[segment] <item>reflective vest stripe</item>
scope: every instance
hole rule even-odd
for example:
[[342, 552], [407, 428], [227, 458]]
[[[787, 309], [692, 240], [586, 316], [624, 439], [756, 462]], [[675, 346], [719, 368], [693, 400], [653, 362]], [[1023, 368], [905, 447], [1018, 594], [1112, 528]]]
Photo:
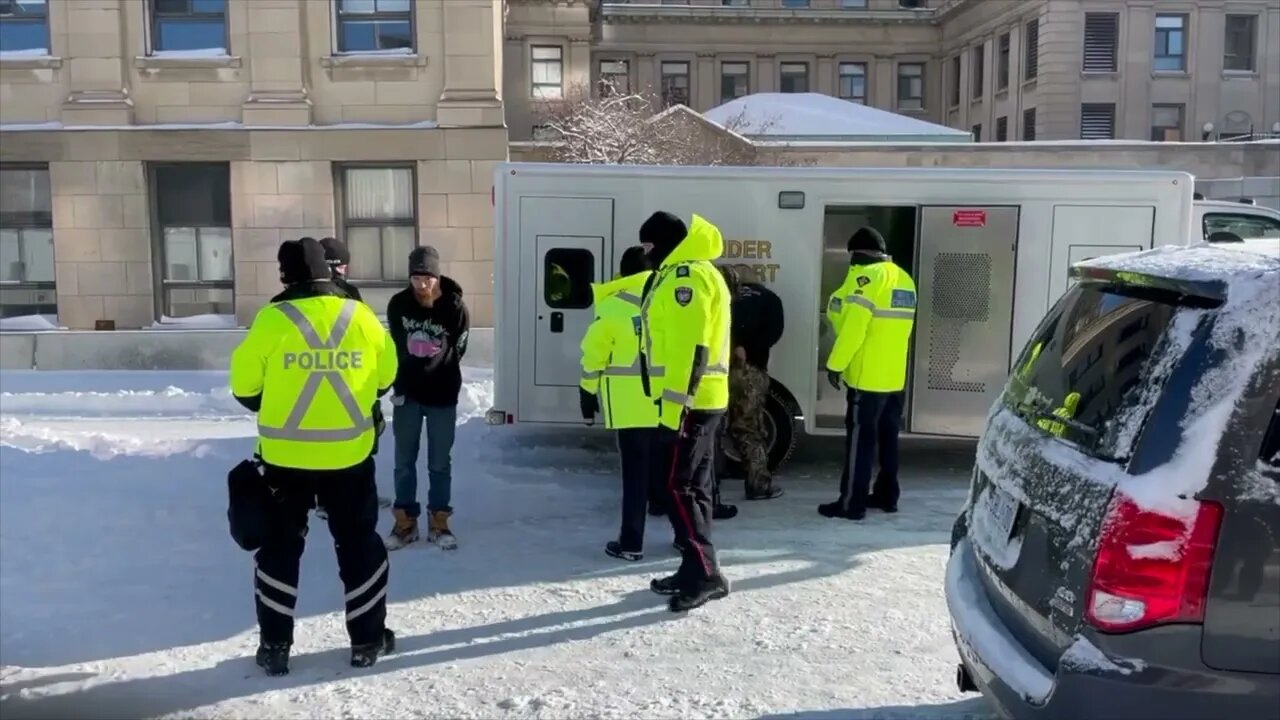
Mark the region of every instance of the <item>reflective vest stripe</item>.
[[638, 295], [626, 291], [622, 291], [617, 293], [614, 297], [634, 305], [641, 305], [643, 299]]
[[909, 309], [883, 309], [876, 306], [873, 301], [862, 295], [848, 295], [845, 299], [845, 303], [855, 304], [866, 308], [870, 310], [873, 317], [892, 319], [913, 319], [916, 311]]
[[[260, 437], [267, 439], [310, 442], [338, 442], [355, 440], [374, 427], [372, 418], [366, 416], [340, 371], [328, 370], [310, 372], [282, 428], [258, 425]], [[281, 303], [276, 306], [296, 327], [310, 350], [336, 350], [345, 338], [357, 307], [356, 301], [345, 300], [327, 340], [321, 340], [315, 329], [303, 313], [290, 303]], [[332, 388], [350, 419], [351, 426], [342, 428], [304, 429], [301, 424], [321, 387], [326, 382]]]

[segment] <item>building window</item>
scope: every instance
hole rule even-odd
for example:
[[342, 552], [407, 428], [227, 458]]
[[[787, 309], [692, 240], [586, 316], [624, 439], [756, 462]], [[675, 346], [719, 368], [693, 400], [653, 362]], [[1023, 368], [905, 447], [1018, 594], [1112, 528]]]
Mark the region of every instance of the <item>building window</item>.
[[340, 207], [345, 241], [352, 257], [347, 276], [355, 281], [378, 282], [400, 282], [408, 279], [408, 256], [417, 244], [417, 230], [414, 169], [408, 166], [377, 167], [367, 166], [346, 166], [339, 168], [342, 199]]
[[745, 62], [726, 62], [721, 64], [721, 102], [728, 102], [749, 94], [749, 65]]
[[960, 55], [955, 55], [950, 62], [950, 76], [949, 80], [950, 96], [950, 106], [953, 107], [960, 105], [961, 95], [961, 80], [962, 58]]
[[600, 65], [600, 83], [602, 96], [621, 95], [630, 94], [630, 83], [629, 60], [601, 60]]
[[865, 63], [848, 62], [839, 64], [838, 72], [839, 88], [838, 86], [839, 97], [856, 103], [865, 104], [867, 100], [867, 69]]
[[919, 9], [925, 7], [924, 0], [899, 0], [898, 4], [901, 9]]
[[180, 163], [153, 165], [151, 175], [156, 225], [155, 235], [161, 288], [159, 313], [164, 316], [177, 317], [204, 314], [232, 314], [234, 310], [230, 175], [229, 163]]
[[664, 106], [669, 107], [676, 105], [688, 105], [690, 92], [689, 62], [662, 62], [661, 67], [661, 87], [662, 99]]
[[897, 77], [898, 81], [897, 94], [897, 109], [914, 110], [924, 109], [924, 65], [919, 63], [899, 63]]
[[36, 55], [49, 55], [49, 32], [46, 0], [0, 0], [0, 52], [20, 52]]
[[1187, 15], [1157, 15], [1155, 26], [1154, 70], [1164, 72], [1181, 72], [1186, 70], [1185, 45], [1185, 37], [1187, 21]]
[[807, 8], [810, 4], [810, 0], [782, 0], [782, 6], [785, 8]]
[[47, 168], [6, 167], [0, 170], [0, 317], [35, 315], [56, 315], [55, 274], [50, 182]]
[[867, 0], [841, 0], [841, 8], [848, 9], [863, 9], [867, 7]]
[[1081, 139], [1092, 140], [1099, 140], [1114, 139], [1115, 117], [1115, 105], [1111, 103], [1093, 103], [1081, 105]]
[[1002, 116], [997, 118], [996, 122], [995, 135], [994, 140], [997, 142], [1006, 142], [1008, 139], [1008, 116]]
[[1152, 107], [1150, 140], [1154, 141], [1173, 142], [1181, 142], [1184, 138], [1184, 125], [1185, 107], [1180, 104], [1157, 104]]
[[563, 63], [562, 59], [563, 51], [560, 46], [532, 46], [531, 51], [531, 95], [534, 100], [555, 100], [563, 97]]
[[1037, 17], [1027, 22], [1025, 26], [1024, 41], [1024, 66], [1023, 81], [1038, 78], [1038, 49], [1039, 27], [1039, 18]]
[[595, 275], [596, 259], [591, 251], [578, 248], [552, 248], [545, 253], [543, 267], [543, 301], [548, 308], [560, 310], [590, 308], [593, 302], [592, 284], [597, 280]]
[[534, 141], [549, 142], [559, 139], [559, 132], [552, 127], [546, 124], [534, 124], [531, 129], [531, 137]]
[[1112, 73], [1117, 71], [1119, 20], [1119, 13], [1085, 13], [1085, 23], [1082, 72]]
[[1228, 71], [1251, 72], [1256, 71], [1256, 61], [1257, 15], [1227, 15], [1225, 31], [1224, 69]]
[[985, 96], [985, 45], [980, 44], [972, 49], [971, 72], [971, 95], [973, 100], [982, 100]]
[[1010, 53], [1011, 37], [1009, 33], [1004, 33], [998, 38], [997, 69], [997, 91], [1007, 90], [1010, 78]]
[[384, 51], [412, 51], [414, 42], [411, 4], [410, 0], [336, 0], [335, 7], [338, 53], [366, 53]]
[[782, 93], [809, 93], [809, 64], [804, 62], [782, 62], [780, 66], [780, 89]]
[[981, 142], [982, 138], [982, 129], [983, 129], [981, 124], [976, 124], [971, 127], [971, 133], [973, 137], [973, 142]]
[[721, 4], [724, 6], [737, 7], [748, 7], [750, 3], [750, 0], [721, 0]]
[[151, 0], [150, 6], [151, 12], [151, 44], [153, 53], [208, 51], [227, 52], [226, 0]]
[[1036, 108], [1030, 108], [1023, 111], [1023, 141], [1036, 141]]

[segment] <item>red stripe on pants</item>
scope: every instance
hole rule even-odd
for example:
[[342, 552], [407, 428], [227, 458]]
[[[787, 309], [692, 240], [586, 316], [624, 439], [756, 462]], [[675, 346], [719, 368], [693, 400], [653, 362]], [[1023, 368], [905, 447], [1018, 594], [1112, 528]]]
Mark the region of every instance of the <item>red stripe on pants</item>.
[[678, 459], [681, 448], [681, 439], [688, 418], [687, 413], [681, 422], [673, 448], [667, 484], [677, 514], [686, 529], [687, 542], [697, 554], [705, 575], [709, 577], [712, 571], [704, 551], [699, 542], [695, 539], [696, 531], [690, 515], [687, 509], [684, 505], [675, 485], [675, 478], [678, 465]]

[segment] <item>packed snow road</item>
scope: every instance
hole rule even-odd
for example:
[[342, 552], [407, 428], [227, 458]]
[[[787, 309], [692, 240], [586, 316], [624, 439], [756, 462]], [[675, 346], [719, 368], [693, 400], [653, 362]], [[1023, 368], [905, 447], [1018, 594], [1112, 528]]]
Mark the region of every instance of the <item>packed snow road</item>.
[[[6, 718], [186, 717], [691, 718], [987, 718], [983, 702], [954, 690], [956, 660], [941, 589], [950, 524], [965, 497], [971, 450], [925, 446], [905, 451], [902, 513], [871, 515], [863, 525], [821, 518], [814, 509], [834, 492], [837, 446], [813, 441], [780, 479], [789, 492], [775, 502], [742, 503], [739, 517], [716, 526], [733, 595], [686, 616], [673, 615], [647, 588], [649, 578], [675, 570], [669, 524], [651, 519], [645, 560], [628, 564], [603, 555], [602, 546], [617, 530], [620, 489], [607, 435], [483, 426], [492, 383], [485, 371], [468, 370], [454, 460], [456, 553], [417, 544], [392, 555], [389, 625], [399, 633], [399, 651], [366, 671], [349, 667], [332, 542], [322, 524], [313, 521], [304, 562], [292, 674], [282, 678], [264, 678], [251, 659], [256, 644], [250, 556], [237, 550], [226, 532], [225, 471], [252, 451], [253, 420], [229, 397], [219, 373], [0, 373], [0, 715]], [[390, 495], [390, 434], [379, 457], [379, 487]], [[741, 483], [727, 484], [728, 498], [740, 496]]]

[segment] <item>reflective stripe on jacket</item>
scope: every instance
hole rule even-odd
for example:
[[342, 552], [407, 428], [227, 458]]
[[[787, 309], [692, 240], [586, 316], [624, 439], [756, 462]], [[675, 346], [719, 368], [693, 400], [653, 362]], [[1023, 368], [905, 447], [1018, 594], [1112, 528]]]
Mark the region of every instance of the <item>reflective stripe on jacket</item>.
[[642, 313], [643, 350], [648, 368], [663, 368], [662, 378], [650, 377], [649, 388], [651, 397], [660, 399], [660, 425], [678, 430], [685, 410], [726, 410], [728, 402], [728, 368], [730, 353], [730, 295], [721, 273], [711, 262], [723, 254], [723, 241], [720, 230], [701, 217], [693, 214], [687, 236], [664, 261], [643, 302]]
[[828, 370], [838, 372], [849, 387], [870, 392], [898, 392], [905, 388], [909, 345], [914, 323], [917, 296], [914, 282], [906, 272], [890, 260], [870, 264], [851, 266], [844, 282], [829, 298], [826, 314], [836, 332], [836, 341], [825, 366]]
[[[646, 271], [592, 286], [596, 318], [589, 327], [582, 341], [582, 374], [581, 387], [588, 392], [599, 394], [601, 410], [607, 429], [652, 428], [658, 425], [658, 411], [656, 405], [645, 393], [641, 376], [640, 349], [640, 309], [642, 289], [651, 272]], [[657, 375], [654, 368], [648, 368], [652, 378]]]
[[232, 354], [230, 369], [231, 393], [241, 397], [262, 396], [258, 419], [259, 451], [266, 464], [308, 470], [341, 469], [357, 465], [370, 455], [375, 435], [371, 411], [380, 391], [392, 386], [398, 362], [387, 332], [372, 311], [363, 303], [334, 296], [318, 296], [267, 305], [258, 312], [247, 334]]

